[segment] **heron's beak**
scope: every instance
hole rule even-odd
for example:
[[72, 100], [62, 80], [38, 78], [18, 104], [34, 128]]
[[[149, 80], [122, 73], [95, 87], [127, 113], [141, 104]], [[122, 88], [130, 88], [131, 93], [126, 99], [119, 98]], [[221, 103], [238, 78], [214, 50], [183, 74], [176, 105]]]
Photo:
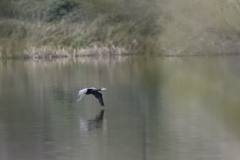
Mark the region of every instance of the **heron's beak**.
[[106, 88], [101, 88], [101, 90], [106, 90]]

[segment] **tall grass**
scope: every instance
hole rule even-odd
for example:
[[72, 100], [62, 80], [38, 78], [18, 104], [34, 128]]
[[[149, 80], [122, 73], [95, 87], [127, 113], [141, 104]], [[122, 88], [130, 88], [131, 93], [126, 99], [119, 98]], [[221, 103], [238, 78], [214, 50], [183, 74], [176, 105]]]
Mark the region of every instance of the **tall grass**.
[[227, 0], [223, 1], [213, 0], [197, 0], [193, 1], [189, 0], [169, 0], [167, 1], [163, 1], [162, 7], [164, 15], [167, 15], [168, 19], [164, 18], [163, 19], [164, 24], [162, 23], [164, 30], [158, 39], [159, 48], [166, 54], [180, 54], [178, 55], [186, 54], [190, 55], [203, 54], [218, 54], [239, 53], [240, 46], [239, 45], [240, 35], [239, 37], [240, 29], [240, 17], [239, 19], [240, 7], [238, 0]]
[[[3, 36], [19, 40], [26, 39], [27, 47], [25, 53], [38, 50], [37, 48], [44, 48], [41, 53], [45, 51], [46, 47], [50, 51], [65, 49], [71, 56], [74, 50], [78, 50], [78, 54], [82, 48], [89, 50], [88, 47], [97, 47], [101, 52], [107, 48], [109, 53], [135, 53], [139, 52], [152, 51], [156, 36], [160, 30], [157, 23], [158, 15], [155, 8], [154, 11], [145, 0], [140, 2], [136, 5], [137, 1], [133, 0], [129, 2], [121, 1], [116, 2], [107, 0], [99, 1], [92, 0], [90, 1], [83, 1], [80, 3], [70, 11], [66, 10], [60, 15], [58, 10], [64, 6], [65, 4], [55, 0], [49, 1], [28, 1], [20, 0], [15, 2], [15, 6], [20, 6], [15, 10], [18, 14], [16, 16], [18, 20], [1, 20], [0, 25], [0, 31]], [[56, 4], [55, 7], [44, 9], [45, 4]], [[78, 2], [75, 0], [64, 0], [72, 3]], [[36, 6], [30, 10], [28, 9], [32, 7], [25, 8], [27, 6]], [[21, 5], [22, 7], [26, 9], [21, 11]]]
[[89, 54], [101, 52], [114, 53], [132, 53], [153, 54], [178, 55], [217, 54], [238, 53], [240, 48], [239, 44], [240, 36], [240, 17], [239, 19], [240, 6], [238, 0], [228, 0], [224, 1], [214, 0], [153, 0], [149, 1], [145, 0], [121, 0], [117, 1], [113, 0], [104, 0], [100, 1], [96, 0], [81, 1], [75, 0], [45, 0], [41, 1], [37, 0], [18, 0], [11, 4], [14, 10], [7, 13], [12, 13], [12, 19], [4, 19], [0, 20], [0, 44], [2, 51], [6, 55], [11, 55], [14, 49], [8, 49], [15, 46], [2, 43], [6, 38], [16, 41], [21, 41], [26, 42], [23, 48], [25, 55], [35, 55], [36, 50], [38, 55], [49, 55], [54, 52], [56, 55], [65, 52], [65, 56], [82, 54], [84, 49]]

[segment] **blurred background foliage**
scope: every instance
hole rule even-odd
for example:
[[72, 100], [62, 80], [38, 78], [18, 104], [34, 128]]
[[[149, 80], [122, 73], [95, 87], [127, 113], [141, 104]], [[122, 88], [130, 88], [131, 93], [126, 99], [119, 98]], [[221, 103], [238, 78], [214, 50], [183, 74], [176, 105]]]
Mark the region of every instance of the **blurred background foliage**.
[[146, 50], [148, 44], [155, 42], [151, 40], [147, 41], [143, 39], [152, 39], [147, 37], [154, 36], [160, 31], [157, 23], [159, 8], [154, 7], [153, 1], [139, 0], [141, 1], [133, 0], [128, 1], [124, 0], [115, 1], [109, 0], [104, 0], [100, 1], [96, 0], [11, 0], [9, 1], [5, 0], [0, 2], [0, 7], [5, 9], [0, 11], [1, 15], [0, 30], [1, 37], [22, 39], [27, 37], [29, 46], [39, 46], [46, 45], [53, 48], [65, 47], [70, 48], [77, 48], [97, 45], [98, 47], [105, 46], [111, 46], [124, 47], [130, 50], [133, 48], [132, 41], [142, 44], [140, 48], [139, 46], [137, 51]]
[[13, 15], [13, 11], [11, 3], [11, 1], [7, 0], [1, 0], [0, 3], [0, 17], [11, 17]]
[[[240, 49], [240, 20], [239, 16], [240, 10], [240, 4], [238, 0], [227, 0], [225, 1], [213, 0], [113, 0], [19, 0], [1, 0], [0, 3], [0, 36], [6, 38], [27, 39], [27, 46], [35, 46], [33, 47], [46, 46], [56, 48], [62, 47], [75, 49], [83, 47], [100, 46], [109, 46], [122, 47], [135, 53], [177, 55], [216, 54], [238, 53]], [[3, 49], [5, 45], [0, 44]]]
[[43, 21], [48, 22], [66, 20], [71, 20], [74, 22], [82, 22], [82, 20], [91, 20], [95, 18], [101, 14], [108, 14], [111, 21], [116, 22], [127, 20], [140, 20], [143, 15], [143, 17], [150, 14], [154, 11], [153, 9], [154, 3], [153, 5], [153, 0], [148, 2], [145, 0], [128, 0], [130, 1], [124, 0], [115, 1], [113, 0], [104, 0], [100, 1], [96, 0], [2, 0], [0, 3], [0, 9], [1, 17], [8, 17], [25, 20], [32, 21]]

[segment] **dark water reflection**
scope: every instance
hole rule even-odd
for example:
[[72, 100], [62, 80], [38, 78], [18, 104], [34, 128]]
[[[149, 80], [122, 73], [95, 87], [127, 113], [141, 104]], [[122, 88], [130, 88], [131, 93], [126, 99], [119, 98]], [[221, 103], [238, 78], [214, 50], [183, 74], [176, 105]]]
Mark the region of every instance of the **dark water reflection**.
[[[102, 160], [111, 159], [122, 160], [142, 160], [160, 160], [200, 160], [204, 159], [211, 160], [232, 160], [239, 159], [240, 139], [240, 128], [238, 124], [240, 120], [240, 67], [239, 63], [240, 57], [226, 57], [166, 58], [120, 57], [95, 59], [93, 58], [44, 60], [34, 61], [0, 61], [0, 160], [73, 160], [77, 159]], [[92, 96], [86, 96], [80, 103], [76, 103], [77, 94], [79, 89], [92, 86], [108, 88], [102, 93], [106, 105], [104, 110], [99, 104], [96, 98]]]

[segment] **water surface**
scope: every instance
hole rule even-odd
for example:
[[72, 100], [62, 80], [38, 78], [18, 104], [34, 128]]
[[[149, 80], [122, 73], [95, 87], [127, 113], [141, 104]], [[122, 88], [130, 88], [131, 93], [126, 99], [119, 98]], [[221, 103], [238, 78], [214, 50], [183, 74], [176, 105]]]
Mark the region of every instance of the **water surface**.
[[[240, 128], [238, 123], [240, 119], [240, 68], [238, 56], [224, 57], [165, 58], [127, 57], [99, 58], [59, 59], [51, 60], [22, 60], [0, 61], [0, 160], [109, 160], [218, 160], [234, 160], [239, 159], [240, 139]], [[108, 88], [103, 93], [105, 104], [104, 111], [94, 96], [87, 96], [77, 104], [76, 100], [78, 91], [83, 88], [91, 86]], [[99, 118], [100, 113], [104, 113], [103, 119]]]

